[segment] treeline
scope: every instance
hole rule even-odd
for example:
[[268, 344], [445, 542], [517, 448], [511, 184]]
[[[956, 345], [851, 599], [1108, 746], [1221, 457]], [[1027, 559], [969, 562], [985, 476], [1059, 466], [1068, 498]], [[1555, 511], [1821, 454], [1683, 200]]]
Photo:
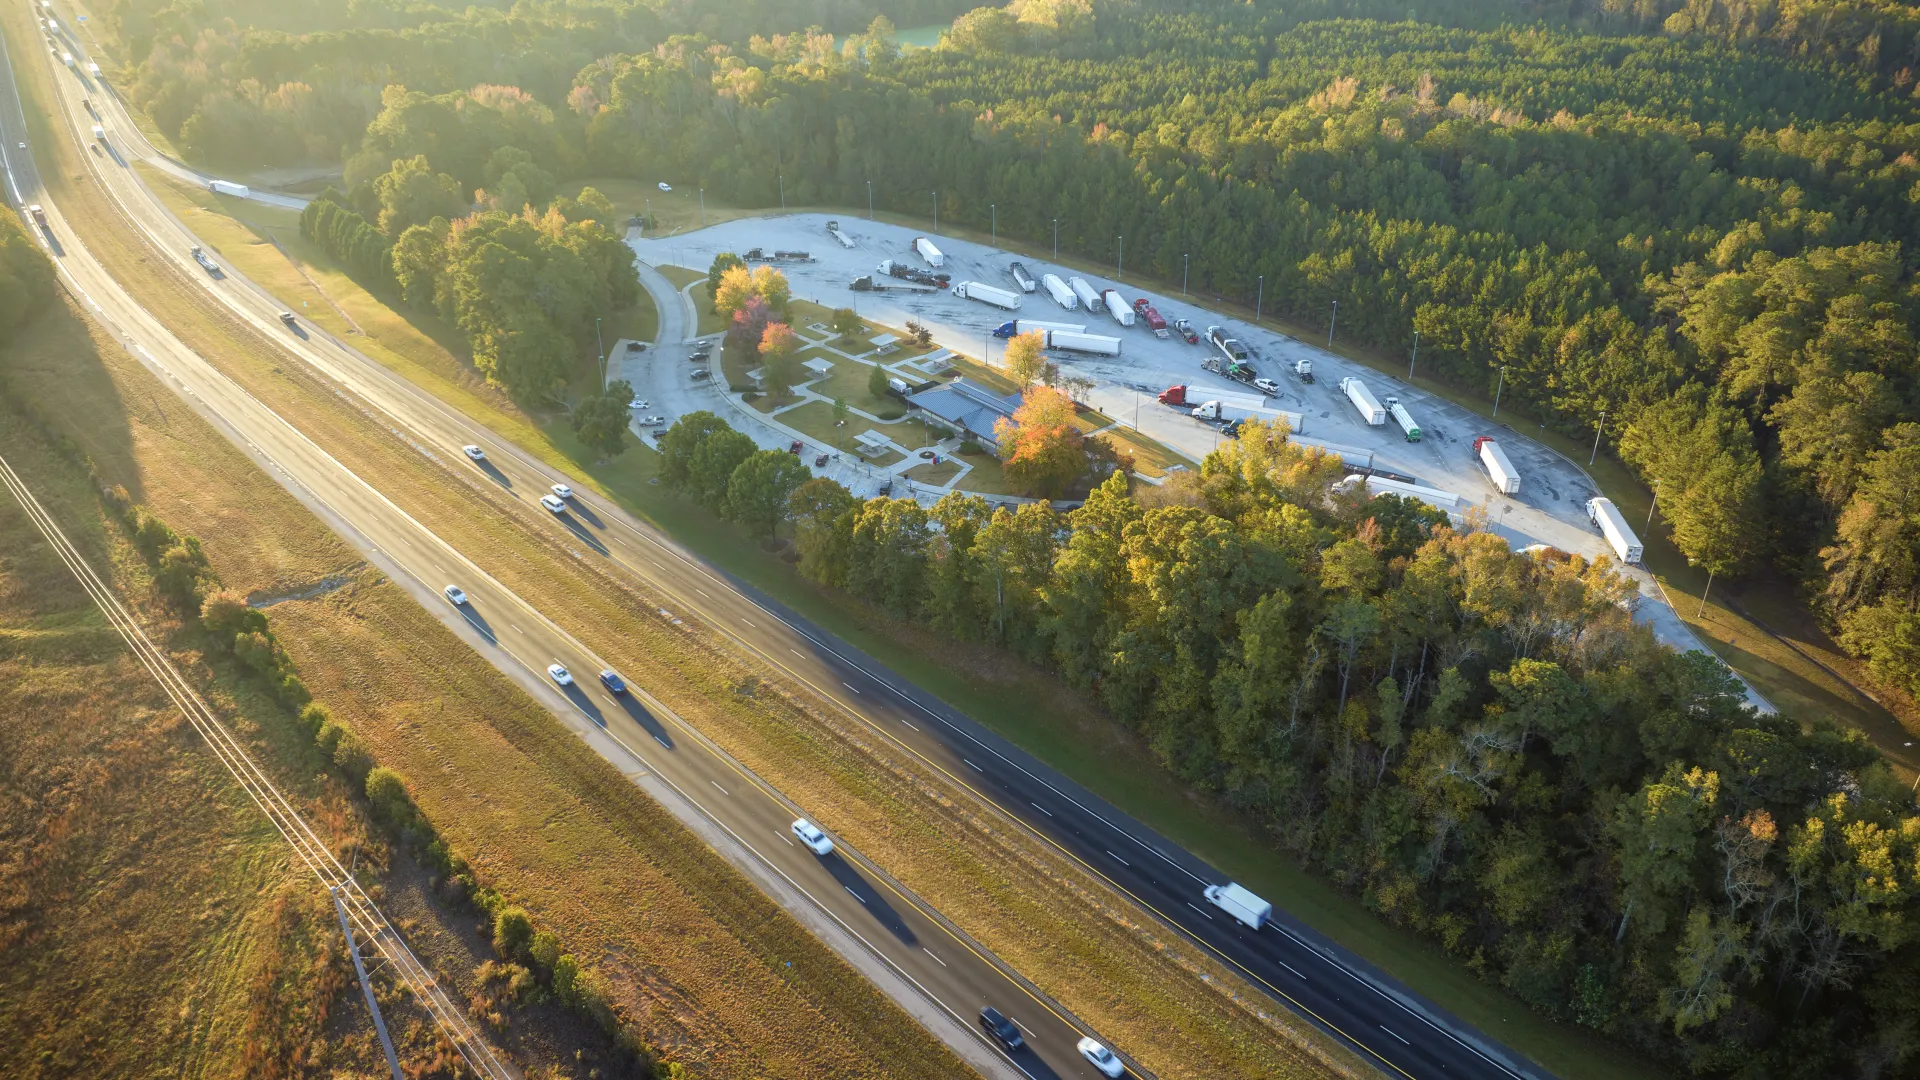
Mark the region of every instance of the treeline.
[[[951, 494], [929, 509], [909, 499], [858, 499], [833, 480], [794, 475], [775, 526], [791, 526], [803, 575], [960, 640], [991, 644], [1055, 672], [1136, 732], [1170, 770], [1263, 821], [1276, 842], [1392, 922], [1418, 931], [1543, 1013], [1597, 1028], [1705, 1076], [1904, 1076], [1916, 1047], [1907, 1035], [1920, 977], [1920, 818], [1910, 794], [1859, 736], [1750, 710], [1737, 680], [1705, 652], [1675, 653], [1629, 616], [1634, 589], [1606, 560], [1516, 553], [1498, 536], [1409, 500], [1345, 489], [1341, 462], [1249, 423], [1192, 475], [1133, 493], [1118, 474], [1068, 514], [1043, 503], [993, 508], [977, 496]], [[682, 418], [663, 441], [663, 482], [732, 517], [773, 492], [749, 483], [748, 461], [777, 459], [705, 412]]]

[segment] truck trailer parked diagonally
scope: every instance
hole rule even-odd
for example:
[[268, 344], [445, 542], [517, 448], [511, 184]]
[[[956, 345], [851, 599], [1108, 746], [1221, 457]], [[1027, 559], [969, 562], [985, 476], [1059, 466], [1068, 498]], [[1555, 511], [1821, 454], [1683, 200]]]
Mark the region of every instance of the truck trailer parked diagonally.
[[1223, 390], [1181, 384], [1169, 388], [1158, 395], [1157, 399], [1160, 403], [1176, 407], [1193, 407], [1209, 401], [1217, 401], [1230, 405], [1251, 409], [1269, 409], [1266, 395], [1241, 391]]
[[1042, 283], [1053, 300], [1067, 311], [1077, 310], [1079, 306], [1077, 295], [1061, 278], [1049, 272], [1043, 276]]
[[851, 249], [856, 246], [854, 240], [843, 232], [837, 220], [831, 220], [826, 223], [826, 231], [844, 248]]
[[916, 237], [912, 243], [913, 248], [931, 267], [938, 268], [944, 266], [944, 255], [927, 237]]
[[1136, 314], [1133, 308], [1115, 289], [1103, 290], [1101, 298], [1105, 306], [1114, 319], [1123, 326], [1131, 326], [1135, 323]]
[[1168, 337], [1168, 324], [1156, 309], [1144, 296], [1133, 301], [1133, 307], [1137, 315], [1156, 336], [1163, 338]]
[[1002, 339], [1008, 339], [1020, 334], [1036, 331], [1056, 331], [1074, 333], [1084, 332], [1087, 328], [1085, 324], [1042, 321], [1021, 318], [1006, 322], [994, 330], [994, 337]]
[[1417, 442], [1421, 440], [1422, 432], [1409, 410], [1395, 397], [1388, 397], [1386, 403], [1389, 413], [1402, 429], [1407, 442]]
[[1015, 261], [1009, 264], [1009, 271], [1019, 289], [1024, 293], [1034, 293], [1039, 285], [1027, 270], [1023, 263]]
[[1597, 497], [1589, 500], [1586, 505], [1589, 517], [1605, 536], [1616, 555], [1622, 562], [1635, 565], [1640, 564], [1644, 556], [1644, 546], [1613, 502], [1605, 497]]
[[1021, 303], [1020, 294], [974, 281], [960, 281], [952, 287], [951, 292], [954, 296], [986, 303], [1010, 310], [1017, 310]]
[[1366, 423], [1371, 426], [1384, 425], [1389, 414], [1360, 379], [1352, 377], [1341, 379], [1341, 389], [1358, 411]]
[[1081, 306], [1090, 312], [1101, 310], [1101, 304], [1100, 295], [1082, 278], [1077, 275], [1068, 279], [1068, 284], [1076, 296]]
[[1521, 477], [1503, 450], [1493, 438], [1488, 436], [1479, 436], [1473, 442], [1474, 449], [1497, 489], [1508, 495], [1517, 495], [1520, 489]]

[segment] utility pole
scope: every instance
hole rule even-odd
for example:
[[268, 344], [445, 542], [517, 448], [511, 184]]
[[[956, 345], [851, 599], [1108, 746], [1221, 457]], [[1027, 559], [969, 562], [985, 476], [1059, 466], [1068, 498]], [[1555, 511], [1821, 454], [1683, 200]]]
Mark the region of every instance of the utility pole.
[[1496, 398], [1493, 406], [1492, 417], [1497, 418], [1498, 411], [1501, 395], [1504, 384], [1504, 373], [1507, 367], [1503, 364], [1499, 370], [1499, 376], [1496, 391]]
[[779, 185], [781, 204], [783, 212], [786, 210], [786, 202], [784, 196], [784, 185], [783, 174], [777, 169], [777, 181]]
[[1263, 309], [1264, 289], [1264, 275], [1259, 275], [1257, 281], [1256, 316], [1256, 324], [1260, 323]]
[[705, 225], [704, 210], [704, 187], [699, 188], [700, 218], [702, 229]]
[[1337, 326], [1337, 299], [1332, 301], [1332, 312], [1330, 320], [1328, 343], [1328, 347], [1330, 350], [1334, 340], [1335, 330]]
[[394, 1080], [405, 1080], [397, 1055], [376, 1000], [358, 949], [345, 906], [341, 898], [339, 886], [332, 886], [330, 891], [339, 921], [345, 937], [356, 973]]
[[1414, 339], [1412, 353], [1410, 357], [1409, 368], [1409, 380], [1411, 381], [1413, 377], [1415, 360], [1417, 360], [1417, 352], [1420, 333], [1416, 330], [1414, 334]]
[[1597, 449], [1604, 426], [1604, 422], [1606, 411], [1603, 407], [1600, 413], [1599, 419], [1596, 425], [1596, 436], [1590, 456], [1589, 466], [1592, 466], [1597, 456]]
[[865, 181], [869, 198], [869, 221], [874, 220], [874, 211], [872, 181], [869, 179]]
[[1704, 616], [1704, 610], [1714, 577], [1714, 570], [1710, 567], [1709, 579], [1706, 588], [1703, 592], [1702, 597], [1696, 615], [1696, 621], [1699, 621]]
[[1645, 526], [1643, 528], [1643, 532], [1650, 531], [1651, 521], [1656, 507], [1659, 488], [1659, 480], [1657, 477], [1654, 482], [1653, 496], [1650, 502], [1649, 512]]
[[933, 211], [933, 233], [938, 233], [938, 196], [937, 189], [931, 192]]
[[1182, 295], [1184, 299], [1188, 294], [1188, 274], [1190, 266], [1189, 259], [1189, 254], [1183, 253], [1183, 276]]

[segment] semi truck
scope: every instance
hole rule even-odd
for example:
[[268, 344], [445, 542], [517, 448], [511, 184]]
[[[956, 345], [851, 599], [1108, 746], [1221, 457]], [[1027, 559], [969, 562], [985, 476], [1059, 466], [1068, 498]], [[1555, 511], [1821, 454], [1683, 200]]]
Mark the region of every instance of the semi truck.
[[1341, 389], [1359, 412], [1367, 425], [1372, 426], [1383, 425], [1387, 419], [1387, 412], [1361, 380], [1352, 376], [1341, 380]]
[[1076, 296], [1081, 306], [1090, 312], [1100, 310], [1100, 296], [1084, 279], [1075, 275], [1068, 280], [1068, 284]]
[[1134, 324], [1136, 316], [1134, 309], [1116, 290], [1108, 289], [1101, 292], [1101, 300], [1112, 317], [1124, 327], [1129, 327]]
[[1014, 261], [1009, 266], [1009, 271], [1019, 289], [1024, 293], [1032, 294], [1036, 291], [1038, 284], [1020, 261]]
[[1601, 531], [1622, 563], [1638, 565], [1644, 557], [1644, 547], [1614, 503], [1604, 496], [1588, 500], [1586, 506], [1589, 517]]
[[1060, 278], [1053, 273], [1043, 274], [1042, 283], [1054, 301], [1068, 311], [1076, 310], [1079, 306], [1077, 294]]
[[1049, 348], [1095, 355], [1115, 356], [1121, 353], [1121, 342], [1119, 338], [1073, 331], [1053, 330], [1042, 330], [1043, 345]]
[[1461, 500], [1458, 494], [1378, 475], [1351, 474], [1342, 481], [1342, 486], [1347, 488], [1363, 482], [1369, 495], [1393, 494], [1420, 500], [1445, 511], [1455, 510]]
[[1503, 450], [1491, 436], [1478, 436], [1473, 443], [1473, 447], [1497, 489], [1508, 495], [1517, 495], [1520, 489], [1521, 477]]
[[1419, 442], [1422, 437], [1422, 432], [1409, 410], [1404, 407], [1396, 397], [1387, 397], [1386, 402], [1389, 413], [1402, 429], [1407, 442]]
[[1290, 431], [1298, 431], [1303, 423], [1304, 417], [1299, 413], [1262, 407], [1251, 407], [1214, 400], [1208, 400], [1197, 405], [1190, 414], [1197, 420], [1228, 423], [1246, 420], [1258, 420], [1269, 423], [1285, 420]]
[[1272, 905], [1238, 884], [1230, 882], [1224, 885], [1210, 885], [1204, 889], [1203, 894], [1207, 902], [1226, 912], [1236, 920], [1251, 929], [1258, 932], [1272, 915]]
[[932, 267], [939, 268], [944, 265], [944, 255], [930, 240], [924, 237], [916, 237], [912, 243], [913, 249]]
[[1293, 374], [1304, 383], [1311, 384], [1316, 380], [1312, 370], [1312, 361], [1308, 359], [1298, 359], [1292, 366]]
[[876, 266], [876, 271], [891, 277], [940, 288], [948, 288], [951, 282], [950, 276], [943, 273], [931, 273], [895, 260], [884, 260]]
[[748, 250], [743, 257], [746, 261], [771, 262], [811, 262], [816, 261], [810, 252], [794, 250], [777, 250], [769, 253], [757, 247]]
[[1202, 360], [1201, 365], [1203, 369], [1221, 374], [1228, 378], [1244, 383], [1252, 384], [1256, 377], [1253, 368], [1243, 363], [1224, 359], [1219, 356], [1208, 356]]
[[1206, 332], [1207, 339], [1217, 348], [1226, 359], [1238, 364], [1244, 364], [1252, 358], [1251, 352], [1238, 340], [1228, 335], [1224, 327], [1218, 326], [1209, 326]]
[[1002, 324], [992, 332], [996, 338], [1008, 339], [1021, 334], [1036, 331], [1056, 331], [1074, 333], [1084, 332], [1087, 328], [1085, 324], [1052, 322], [1024, 319], [1016, 319]]
[[872, 276], [861, 276], [850, 283], [849, 287], [852, 291], [863, 292], [905, 292], [928, 293], [937, 291], [937, 286], [883, 278], [877, 279]]
[[829, 220], [826, 224], [826, 231], [844, 248], [851, 249], [856, 246], [852, 238], [843, 232], [837, 220]]
[[1163, 338], [1168, 337], [1168, 326], [1167, 322], [1147, 299], [1143, 297], [1133, 300], [1133, 307], [1136, 314], [1156, 336]]
[[1010, 310], [1017, 310], [1021, 303], [1020, 294], [974, 281], [960, 281], [951, 288], [951, 294], [957, 297], [986, 303]]
[[200, 246], [195, 245], [190, 248], [191, 257], [210, 275], [216, 275], [220, 272], [217, 264], [206, 254]]
[[50, 230], [49, 221], [41, 205], [37, 204], [30, 204], [27, 209], [36, 226], [43, 230]]
[[208, 182], [208, 188], [210, 192], [244, 199], [250, 197], [250, 190], [247, 186], [217, 179]]
[[1263, 394], [1226, 390], [1219, 390], [1182, 384], [1170, 387], [1158, 395], [1157, 399], [1160, 403], [1176, 407], [1194, 407], [1208, 401], [1215, 401], [1252, 409], [1267, 409], [1267, 399]]

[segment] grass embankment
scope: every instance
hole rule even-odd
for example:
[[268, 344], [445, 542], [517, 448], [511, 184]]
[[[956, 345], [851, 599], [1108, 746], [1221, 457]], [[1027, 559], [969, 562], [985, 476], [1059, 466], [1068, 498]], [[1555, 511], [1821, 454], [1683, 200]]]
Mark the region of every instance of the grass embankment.
[[[265, 352], [253, 333], [218, 311], [195, 284], [170, 275], [134, 275], [139, 251], [105, 228], [90, 240], [143, 301], [174, 325], [193, 347], [450, 542], [476, 555], [489, 573], [523, 594], [546, 597], [560, 624], [627, 671], [647, 672], [646, 687], [821, 817], [986, 944], [1167, 1077], [1217, 1075], [1300, 1077], [1324, 1075], [1329, 1060], [1352, 1072], [1345, 1055], [1137, 914], [1111, 893], [938, 777], [913, 771], [859, 726], [808, 696], [766, 692], [743, 697], [741, 687], [782, 685], [778, 673], [748, 661], [704, 632], [689, 636], [652, 616], [658, 600], [568, 554], [566, 539], [490, 485], [439, 470], [299, 367]], [[693, 890], [720, 925], [703, 932], [669, 922], [690, 889], [657, 866], [628, 863], [642, 849], [665, 861], [686, 843], [648, 844], [610, 818], [609, 800], [636, 795], [595, 759], [549, 718], [502, 715], [523, 699], [477, 671], [472, 694], [435, 693], [464, 652], [428, 653], [440, 628], [389, 586], [371, 586], [285, 606], [276, 624], [293, 658], [365, 733], [377, 754], [416, 780], [418, 802], [489, 878], [559, 928], [576, 950], [604, 959], [619, 995], [665, 1027], [683, 1029], [689, 1048], [658, 1038], [675, 1059], [774, 1061], [777, 1074], [950, 1074], [953, 1062], [865, 986], [839, 982], [811, 939], [767, 941], [790, 926], [734, 878], [731, 891]], [[555, 430], [544, 447], [579, 474], [619, 473], [620, 486], [646, 488], [648, 453], [599, 471]], [[767, 986], [770, 964], [797, 956], [792, 985]]]
[[[0, 496], [0, 715], [0, 791], [0, 864], [9, 867], [0, 905], [0, 1074], [30, 1080], [87, 1075], [130, 1077], [233, 1075], [286, 1064], [267, 1034], [291, 1035], [320, 1061], [360, 1071], [377, 1064], [351, 1044], [372, 1026], [347, 1015], [326, 1019], [340, 981], [330, 914], [281, 841], [132, 655], [15, 501]], [[136, 556], [106, 527], [85, 475], [12, 414], [0, 410], [0, 453], [4, 453], [98, 570], [140, 591], [145, 582]]]
[[[1119, 729], [1044, 677], [984, 656], [962, 663], [951, 643], [927, 639], [838, 597], [818, 594], [748, 541], [648, 484], [654, 455], [644, 449], [603, 467], [570, 442], [570, 433], [549, 426], [545, 440], [521, 441], [529, 450], [586, 477], [719, 563], [799, 608], [1210, 860], [1460, 1015], [1571, 1079], [1600, 1080], [1646, 1075], [1646, 1069], [1582, 1031], [1552, 1023], [1527, 1011], [1419, 939], [1391, 930], [1346, 898], [1276, 855], [1249, 824], [1177, 785]], [[1168, 971], [1166, 953], [1141, 957], [1138, 969], [1124, 962], [1141, 939], [1086, 920], [1051, 925], [1022, 889], [1008, 893], [1004, 864], [1034, 866], [1037, 875], [1058, 873], [1049, 856], [988, 851], [984, 859], [953, 842], [956, 833], [873, 832], [948, 817], [947, 809], [873, 816], [873, 747], [839, 763], [787, 743], [794, 733], [786, 721], [738, 726], [734, 711], [689, 697], [687, 690], [713, 688], [716, 668], [732, 661], [723, 654], [711, 661], [664, 663], [632, 631], [631, 613], [597, 613], [592, 628], [575, 621], [605, 605], [606, 585], [573, 588], [542, 574], [488, 567], [515, 587], [563, 599], [563, 624], [616, 661], [686, 681], [649, 687], [792, 796], [822, 807], [823, 819], [1084, 1016], [1117, 1038], [1138, 1033], [1128, 1047], [1153, 1046], [1169, 1052], [1145, 1058], [1165, 1075], [1191, 1075], [1194, 1068], [1230, 1072], [1246, 1045], [1244, 1023], [1206, 1009], [1189, 970]], [[458, 510], [429, 516], [457, 544], [472, 517]], [[845, 752], [837, 740], [865, 740], [863, 731], [829, 731], [825, 748]], [[1268, 1060], [1253, 1070], [1276, 1076], [1302, 1067]], [[580, 567], [563, 564], [554, 574], [572, 576]], [[1194, 1016], [1209, 1016], [1211, 1024], [1195, 1031]], [[365, 475], [389, 475], [354, 465]], [[1149, 937], [1149, 951], [1166, 943]]]
[[677, 288], [686, 290], [689, 285], [693, 286], [687, 294], [692, 302], [697, 320], [694, 331], [695, 337], [721, 333], [727, 329], [727, 322], [713, 308], [705, 271], [670, 265], [662, 265], [654, 267]]
[[[719, 1071], [801, 1076], [951, 1076], [963, 1067], [865, 982], [393, 585], [364, 577], [347, 589], [274, 607], [276, 630], [314, 691], [363, 735], [379, 757], [412, 778], [420, 806], [496, 888], [521, 902], [609, 978], [615, 997], [672, 1059]], [[18, 381], [80, 438], [122, 446], [115, 475], [183, 530], [209, 538], [208, 553], [230, 587], [273, 591], [318, 580], [354, 557], [308, 513], [122, 353], [69, 344], [51, 352]], [[348, 461], [365, 475], [395, 474], [461, 501], [473, 497], [438, 473], [406, 472], [426, 463], [304, 373], [214, 306], [197, 284], [146, 269], [155, 260], [128, 233], [112, 228], [113, 211], [89, 184], [63, 182], [54, 194], [88, 229], [89, 246], [199, 353], [237, 375], [284, 416], [316, 422], [318, 438], [331, 448], [374, 447]], [[433, 515], [498, 517], [471, 504]], [[489, 538], [453, 534], [454, 542], [486, 550]], [[251, 557], [261, 551], [287, 553], [283, 563]], [[127, 402], [164, 417], [149, 424]], [[544, 566], [515, 582], [525, 590]]]

